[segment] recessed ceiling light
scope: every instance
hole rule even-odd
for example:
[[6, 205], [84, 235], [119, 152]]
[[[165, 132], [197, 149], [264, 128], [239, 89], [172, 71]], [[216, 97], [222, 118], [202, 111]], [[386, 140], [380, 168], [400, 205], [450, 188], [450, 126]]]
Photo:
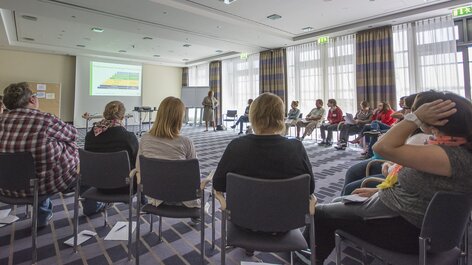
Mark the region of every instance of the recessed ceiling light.
[[217, 29], [221, 29], [223, 27], [219, 26], [216, 26]]
[[315, 29], [311, 27], [304, 27], [306, 28], [302, 28], [302, 31], [307, 32], [312, 31]]
[[237, 0], [220, 0], [220, 2], [223, 2], [228, 5], [231, 4]]
[[70, 17], [75, 19], [76, 17], [77, 16], [73, 15]]
[[126, 50], [119, 50], [118, 52], [122, 53], [126, 53]]
[[35, 41], [35, 39], [34, 38], [24, 37], [23, 40], [30, 41]]
[[272, 14], [272, 15], [267, 16], [268, 19], [275, 20], [282, 18], [280, 15], [276, 14]]
[[189, 44], [185, 44], [182, 46], [187, 48], [192, 46]]
[[165, 15], [168, 13], [165, 11], [162, 13]]
[[24, 19], [32, 21], [37, 21], [37, 17], [26, 15], [24, 15], [20, 16]]
[[151, 40], [154, 38], [150, 37], [146, 37], [148, 36], [144, 37], [143, 36], [143, 40]]
[[104, 29], [96, 27], [94, 27], [90, 29], [94, 32], [100, 33], [104, 32]]
[[83, 45], [80, 44], [75, 46], [79, 47], [84, 48], [87, 46]]
[[156, 55], [152, 55], [155, 57], [160, 57], [160, 55], [154, 54]]
[[218, 53], [222, 53], [224, 51], [220, 50], [216, 50], [215, 52]]
[[189, 59], [182, 59], [182, 61], [187, 62], [185, 61], [189, 61]]

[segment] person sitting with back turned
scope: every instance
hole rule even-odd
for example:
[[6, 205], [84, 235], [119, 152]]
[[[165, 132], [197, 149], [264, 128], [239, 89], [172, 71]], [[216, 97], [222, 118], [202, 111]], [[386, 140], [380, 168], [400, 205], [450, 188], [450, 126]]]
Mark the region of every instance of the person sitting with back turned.
[[[315, 217], [315, 242], [316, 250], [317, 264], [322, 264], [332, 251], [335, 245], [335, 239], [334, 230], [340, 229], [379, 247], [394, 251], [411, 254], [417, 254], [419, 250], [418, 238], [427, 207], [435, 193], [441, 191], [452, 191], [466, 194], [472, 200], [472, 179], [469, 174], [472, 170], [472, 105], [470, 101], [456, 94], [431, 91], [420, 93], [417, 97], [413, 106], [413, 113], [405, 115], [404, 120], [391, 128], [374, 146], [374, 151], [380, 154], [384, 158], [402, 166], [396, 168], [396, 181], [386, 188], [363, 188], [353, 192], [360, 196], [369, 197], [366, 201], [356, 204], [331, 203], [317, 205]], [[406, 144], [406, 139], [418, 128], [433, 133], [433, 137], [429, 140], [427, 145], [414, 145]]]
[[[39, 101], [30, 89], [27, 83], [23, 83], [11, 84], [3, 90], [3, 101], [7, 109], [0, 117], [0, 152], [4, 153], [27, 152], [31, 153], [35, 162], [36, 174], [39, 184], [39, 195], [50, 195], [67, 190], [74, 185], [78, 177], [77, 170], [78, 162], [77, 131], [75, 127], [67, 124], [54, 115], [39, 110]], [[53, 216], [52, 203], [49, 197], [38, 203], [38, 227], [45, 227]], [[33, 190], [21, 191], [12, 191], [0, 190], [1, 194], [11, 194], [18, 197], [33, 196]]]
[[[145, 157], [169, 160], [187, 160], [197, 158], [195, 148], [193, 142], [187, 137], [180, 134], [185, 111], [185, 107], [183, 103], [179, 98], [171, 97], [167, 97], [160, 103], [153, 126], [149, 132], [143, 135], [140, 141], [137, 160], [136, 161], [136, 167], [139, 171], [139, 156], [142, 155]], [[202, 203], [198, 200], [186, 201], [182, 202], [183, 205], [190, 208], [200, 208]], [[149, 203], [158, 206], [164, 202], [149, 197]], [[194, 224], [200, 221], [197, 219], [192, 219]]]
[[253, 101], [253, 99], [248, 99], [247, 106], [245, 110], [244, 115], [242, 115], [238, 118], [237, 122], [233, 125], [231, 127], [233, 130], [239, 123], [240, 127], [240, 132], [237, 134], [239, 135], [243, 134], [243, 129], [244, 123], [250, 122], [249, 121], [249, 110], [251, 105]]
[[287, 115], [287, 118], [285, 122], [285, 129], [284, 136], [286, 136], [291, 126], [295, 126], [297, 124], [300, 114], [300, 109], [298, 109], [299, 101], [292, 101], [291, 106], [291, 108]]
[[[86, 134], [85, 139], [84, 149], [88, 151], [105, 153], [122, 151], [123, 150], [127, 151], [131, 169], [135, 168], [137, 154], [139, 145], [136, 135], [132, 132], [127, 131], [123, 125], [123, 121], [125, 114], [125, 108], [123, 103], [119, 101], [110, 101], [105, 107], [102, 120], [93, 124], [92, 129]], [[83, 211], [84, 215], [90, 215], [102, 209], [106, 205], [89, 199], [85, 199], [82, 201]], [[129, 188], [127, 185], [126, 187], [109, 190], [100, 190], [105, 193], [121, 193], [121, 194], [129, 192]], [[89, 187], [81, 186], [81, 189], [85, 191]]]
[[[327, 124], [323, 124], [320, 126], [320, 130], [322, 141], [318, 145], [327, 147], [332, 145], [332, 135], [333, 130], [337, 130], [338, 123], [340, 123], [343, 119], [343, 113], [341, 109], [337, 106], [337, 103], [335, 99], [329, 99], [327, 104], [329, 108], [328, 114], [327, 117], [328, 122]], [[325, 131], [328, 131], [327, 137], [326, 135]]]
[[[217, 191], [226, 192], [226, 175], [230, 172], [239, 174], [254, 178], [275, 179], [285, 179], [304, 174], [310, 174], [310, 194], [314, 192], [315, 184], [311, 164], [305, 149], [302, 143], [295, 139], [289, 139], [280, 135], [285, 130], [284, 121], [284, 103], [279, 97], [271, 93], [264, 93], [255, 99], [250, 108], [249, 113], [254, 133], [234, 139], [229, 143], [222, 156], [219, 162], [213, 177], [213, 188]], [[253, 251], [247, 250], [246, 255], [252, 255]]]
[[[311, 110], [304, 120], [300, 120], [296, 123], [297, 129], [297, 139], [300, 139], [300, 141], [303, 141], [306, 136], [310, 136], [312, 133], [320, 123], [323, 118], [325, 113], [325, 109], [323, 107], [323, 100], [319, 99], [317, 99], [315, 103], [316, 107]], [[299, 136], [301, 128], [301, 127], [305, 127], [305, 130], [301, 138]]]

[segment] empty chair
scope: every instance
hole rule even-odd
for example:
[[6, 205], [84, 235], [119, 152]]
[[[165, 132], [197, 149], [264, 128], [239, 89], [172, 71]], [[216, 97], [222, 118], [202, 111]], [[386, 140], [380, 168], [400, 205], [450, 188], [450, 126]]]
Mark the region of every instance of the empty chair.
[[[221, 238], [221, 264], [225, 265], [225, 250], [227, 245], [258, 251], [271, 252], [279, 252], [301, 250], [309, 248], [309, 247], [299, 228], [304, 227], [308, 218], [311, 225], [310, 233], [311, 245], [314, 245], [314, 212], [316, 201], [314, 196], [310, 197], [310, 175], [306, 174], [287, 179], [267, 179], [253, 178], [232, 173], [227, 173], [226, 200], [221, 192], [216, 192], [215, 194], [220, 203], [222, 211]], [[315, 265], [315, 251], [312, 251], [311, 263]]]
[[[32, 205], [33, 212], [32, 217], [32, 263], [36, 265], [37, 259], [37, 216], [38, 202], [47, 198], [49, 195], [38, 197], [38, 180], [36, 177], [34, 161], [30, 152], [20, 152], [18, 153], [0, 153], [0, 190], [5, 192], [0, 193], [0, 202], [12, 205]], [[4, 191], [9, 191], [29, 190], [33, 189], [33, 197], [17, 197]]]
[[[133, 177], [130, 173], [130, 168], [128, 154], [126, 151], [121, 151], [109, 153], [103, 153], [91, 152], [79, 149], [80, 164], [79, 177], [75, 191], [74, 212], [74, 251], [77, 251], [78, 215], [79, 189], [80, 185], [91, 187], [81, 194], [79, 197], [107, 203], [121, 202], [129, 204], [128, 235], [128, 259], [131, 260], [132, 226], [132, 201], [135, 194], [133, 187]], [[129, 191], [125, 192], [121, 191], [125, 186], [129, 186]], [[105, 221], [105, 226], [107, 222], [107, 212], [105, 208]]]
[[[152, 216], [155, 215], [159, 216], [159, 232], [158, 230], [159, 241], [162, 241], [162, 217], [175, 218], [200, 218], [201, 246], [200, 244], [201, 260], [202, 264], [204, 264], [205, 255], [204, 250], [205, 243], [204, 239], [205, 227], [204, 217], [205, 217], [203, 204], [205, 200], [204, 189], [209, 180], [207, 179], [201, 181], [200, 174], [199, 163], [197, 159], [183, 160], [166, 160], [139, 156], [140, 166], [137, 172], [137, 177], [140, 182], [138, 186], [138, 193], [140, 197], [142, 192], [142, 194], [163, 202], [157, 206], [150, 204], [146, 204], [142, 208], [138, 199], [138, 207], [142, 212], [151, 214], [150, 230], [152, 233]], [[188, 208], [180, 202], [196, 200], [201, 198], [202, 206], [199, 208]], [[136, 252], [139, 253], [139, 244], [140, 228], [138, 224], [136, 236]], [[139, 264], [139, 255], [136, 255], [136, 264]], [[138, 211], [138, 221], [140, 217], [140, 211]]]
[[237, 110], [227, 110], [226, 114], [223, 115], [223, 120], [225, 123], [226, 128], [227, 126], [227, 122], [229, 121], [233, 122], [233, 125], [237, 120]]
[[[411, 265], [415, 264], [426, 265], [441, 265], [456, 264], [462, 253], [458, 246], [459, 246], [468, 223], [471, 208], [467, 196], [463, 194], [450, 192], [437, 192], [433, 197], [427, 209], [423, 222], [419, 239], [419, 248], [420, 250], [418, 255], [399, 253], [381, 248], [367, 242], [341, 230], [336, 230], [336, 242], [337, 264], [341, 264], [341, 242], [345, 240], [353, 243], [357, 246], [362, 248], [366, 252], [370, 253], [384, 261], [385, 264]], [[365, 253], [364, 255], [364, 265], [365, 263]]]

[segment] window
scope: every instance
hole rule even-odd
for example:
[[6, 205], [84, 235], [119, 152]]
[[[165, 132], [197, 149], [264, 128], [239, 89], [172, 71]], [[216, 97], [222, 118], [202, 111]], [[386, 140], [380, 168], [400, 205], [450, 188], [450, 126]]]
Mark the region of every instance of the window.
[[456, 45], [457, 33], [460, 27], [455, 27], [452, 17], [448, 16], [429, 19], [405, 24], [397, 25], [393, 27], [393, 36], [397, 100], [402, 96], [408, 95], [432, 89], [440, 91], [450, 91], [464, 96], [464, 86], [462, 70], [462, 55], [457, 53]]
[[244, 112], [247, 105], [247, 100], [251, 98], [254, 99], [259, 95], [259, 54], [254, 54], [249, 56], [247, 60], [243, 60], [236, 58], [222, 61], [222, 100], [223, 114], [228, 110], [237, 110], [238, 115], [242, 115]]
[[311, 109], [315, 107], [315, 103], [316, 99], [324, 99], [326, 109], [327, 99], [332, 98], [336, 99], [341, 109], [345, 112], [355, 113], [357, 109], [355, 86], [355, 35], [332, 38], [328, 44], [309, 43], [290, 47], [287, 50], [288, 105], [294, 100], [298, 100], [301, 112], [305, 115], [309, 113]]
[[209, 65], [208, 63], [206, 64], [202, 64], [195, 66], [189, 67], [188, 74], [189, 78], [189, 82], [188, 85], [191, 86], [209, 86]]

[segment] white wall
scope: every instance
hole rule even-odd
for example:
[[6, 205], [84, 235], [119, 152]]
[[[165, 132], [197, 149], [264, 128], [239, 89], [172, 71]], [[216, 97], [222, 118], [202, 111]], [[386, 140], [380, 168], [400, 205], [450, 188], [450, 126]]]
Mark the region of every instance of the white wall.
[[11, 83], [15, 83], [25, 81], [59, 83], [61, 84], [61, 104], [60, 118], [65, 121], [71, 122], [73, 118], [75, 83], [75, 57], [71, 56], [35, 53], [5, 50], [0, 50], [0, 94], [3, 94], [3, 89]]
[[[181, 95], [182, 81], [182, 68], [176, 67], [172, 67], [152, 65], [148, 65], [144, 64], [143, 67], [143, 81], [142, 104], [144, 106], [149, 106], [158, 108], [161, 101], [165, 98], [169, 96], [179, 97], [179, 99]], [[152, 120], [154, 119], [155, 113], [154, 111]]]

